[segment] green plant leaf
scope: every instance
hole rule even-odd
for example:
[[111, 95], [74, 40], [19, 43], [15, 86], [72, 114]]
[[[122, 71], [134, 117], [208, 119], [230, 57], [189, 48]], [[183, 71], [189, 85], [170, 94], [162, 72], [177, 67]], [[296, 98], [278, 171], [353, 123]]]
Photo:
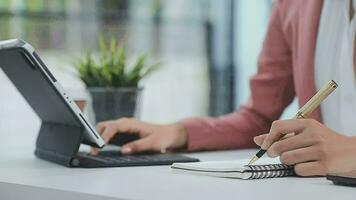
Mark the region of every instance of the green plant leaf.
[[102, 61], [105, 61], [106, 60], [107, 50], [106, 52], [107, 47], [106, 46], [105, 41], [102, 35], [99, 35], [98, 38], [99, 49], [101, 53], [101, 57]]
[[140, 80], [147, 76], [158, 68], [161, 64], [155, 64], [147, 67], [146, 65], [147, 55], [141, 55], [137, 57], [135, 62], [132, 67], [127, 66], [127, 53], [125, 47], [123, 43], [118, 43], [115, 37], [111, 37], [107, 47], [105, 40], [100, 34], [98, 37], [98, 42], [100, 53], [99, 58], [95, 57], [89, 50], [84, 58], [80, 59], [74, 63], [79, 73], [80, 77], [83, 81], [88, 87], [137, 87]]
[[127, 73], [127, 81], [130, 82], [138, 82], [140, 75], [140, 74], [144, 67], [145, 61], [147, 56], [146, 55], [142, 55], [137, 58], [136, 62], [133, 67], [132, 70]]
[[161, 67], [162, 67], [162, 63], [158, 63], [154, 64], [146, 68], [140, 76], [140, 79], [142, 79], [148, 76], [152, 73], [157, 70]]

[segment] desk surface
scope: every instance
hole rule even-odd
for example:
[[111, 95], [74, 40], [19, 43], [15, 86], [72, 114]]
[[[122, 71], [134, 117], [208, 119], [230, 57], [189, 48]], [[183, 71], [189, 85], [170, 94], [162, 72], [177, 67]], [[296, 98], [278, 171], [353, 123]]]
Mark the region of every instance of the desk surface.
[[[296, 177], [257, 180], [241, 180], [209, 177], [171, 172], [169, 166], [116, 168], [94, 169], [71, 169], [37, 159], [29, 152], [25, 152], [21, 155], [18, 151], [15, 157], [5, 156], [1, 155], [0, 168], [0, 182], [14, 183], [53, 189], [89, 194], [121, 199], [218, 199], [222, 197], [231, 199], [240, 197], [252, 199], [284, 199], [287, 195], [289, 200], [296, 199], [311, 199], [311, 197], [317, 197], [317, 199], [334, 199], [342, 197], [342, 199], [354, 199], [356, 195], [356, 188], [336, 186], [325, 180], [325, 178], [294, 178]], [[248, 150], [242, 151], [208, 152], [203, 153], [191, 154], [189, 155], [205, 160], [218, 160], [242, 158], [246, 158], [254, 151]], [[11, 191], [11, 186], [6, 189]]]
[[[32, 189], [45, 197], [43, 189], [64, 191], [84, 193], [86, 195], [77, 195], [78, 199], [87, 199], [88, 194], [94, 197], [105, 196], [97, 199], [180, 199], [253, 199], [287, 199], [291, 200], [300, 199], [355, 199], [356, 193], [356, 188], [337, 186], [333, 185], [324, 178], [299, 178], [293, 177], [258, 180], [242, 180], [210, 177], [179, 173], [172, 173], [169, 166], [89, 169], [71, 169], [38, 159], [33, 155], [35, 140], [40, 123], [33, 113], [26, 115], [9, 114], [0, 119], [0, 199], [5, 196], [3, 192], [30, 195], [34, 193], [24, 192], [30, 188], [13, 187], [12, 183], [40, 187]], [[204, 161], [249, 158], [256, 150], [245, 150], [241, 151], [229, 151], [194, 153], [189, 155], [200, 159]], [[1, 111], [9, 111], [14, 108], [3, 106]], [[32, 113], [23, 111], [20, 113]]]

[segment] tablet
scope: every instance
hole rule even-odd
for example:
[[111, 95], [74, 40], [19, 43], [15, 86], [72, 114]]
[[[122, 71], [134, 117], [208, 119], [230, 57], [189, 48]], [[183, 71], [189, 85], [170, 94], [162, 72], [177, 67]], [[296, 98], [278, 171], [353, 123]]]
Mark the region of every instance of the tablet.
[[68, 95], [55, 77], [40, 58], [31, 45], [20, 39], [11, 39], [13, 40], [0, 41], [0, 66], [4, 72], [6, 74], [42, 121], [79, 127], [85, 129], [83, 143], [100, 148], [104, 146], [105, 143], [92, 125], [88, 121], [76, 104]]

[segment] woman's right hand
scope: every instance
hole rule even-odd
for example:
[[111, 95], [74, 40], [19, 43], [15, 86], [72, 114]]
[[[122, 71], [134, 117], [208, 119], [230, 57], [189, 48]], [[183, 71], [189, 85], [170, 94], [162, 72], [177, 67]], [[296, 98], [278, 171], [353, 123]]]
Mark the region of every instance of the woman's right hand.
[[[113, 137], [117, 134], [135, 134], [139, 135], [140, 139], [133, 141], [122, 146], [121, 152], [124, 154], [132, 154], [147, 151], [163, 152], [168, 151], [179, 149], [186, 147], [187, 141], [187, 134], [185, 130], [184, 126], [179, 123], [172, 124], [168, 125], [160, 125], [152, 124], [141, 121], [135, 119], [127, 118], [120, 118], [122, 119], [100, 122], [97, 126], [97, 130], [98, 132], [104, 140], [107, 145]], [[93, 147], [90, 154], [95, 155], [99, 154], [99, 149]]]

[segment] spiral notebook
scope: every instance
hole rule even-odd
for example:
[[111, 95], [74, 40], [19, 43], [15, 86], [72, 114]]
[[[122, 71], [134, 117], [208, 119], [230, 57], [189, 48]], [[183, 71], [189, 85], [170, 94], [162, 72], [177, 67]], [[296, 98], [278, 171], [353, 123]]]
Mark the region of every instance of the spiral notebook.
[[249, 160], [218, 161], [199, 162], [191, 163], [174, 163], [171, 167], [173, 171], [187, 173], [191, 173], [195, 174], [211, 176], [228, 178], [247, 179], [259, 179], [281, 177], [291, 176], [295, 175], [293, 166], [286, 165], [279, 162], [279, 159], [262, 158], [254, 165], [246, 165]]

